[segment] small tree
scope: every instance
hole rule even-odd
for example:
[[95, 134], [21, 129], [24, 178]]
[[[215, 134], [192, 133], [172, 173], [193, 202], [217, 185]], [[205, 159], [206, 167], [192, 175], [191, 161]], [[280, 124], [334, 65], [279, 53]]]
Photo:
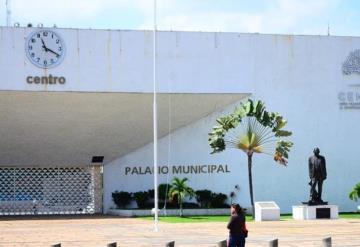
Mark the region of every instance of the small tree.
[[249, 99], [246, 103], [241, 103], [239, 107], [236, 108], [234, 112], [226, 116], [216, 119], [217, 123], [209, 134], [209, 144], [212, 149], [212, 154], [215, 153], [224, 151], [226, 146], [242, 150], [247, 155], [248, 163], [248, 174], [250, 195], [253, 218], [254, 216], [254, 202], [252, 176], [252, 158], [254, 153], [261, 153], [273, 155], [275, 161], [283, 165], [287, 164], [288, 153], [293, 144], [292, 142], [283, 139], [281, 138], [290, 136], [292, 133], [283, 129], [287, 122], [280, 114], [266, 111], [265, 108], [265, 104], [261, 101], [256, 101], [255, 103]]
[[164, 202], [167, 198], [167, 195], [171, 187], [171, 184], [163, 183], [164, 184], [159, 184], [158, 189], [158, 195], [160, 200], [164, 200]]
[[233, 202], [233, 198], [234, 199], [236, 195], [234, 191], [231, 191], [229, 195], [230, 197], [230, 204], [234, 203]]
[[185, 178], [181, 179], [177, 177], [174, 177], [172, 181], [170, 190], [169, 191], [169, 198], [172, 202], [176, 197], [180, 208], [180, 217], [184, 216], [183, 215], [182, 208], [183, 210], [183, 203], [185, 198], [188, 197], [191, 199], [194, 195], [194, 190], [190, 187], [187, 184], [188, 178]]
[[209, 190], [198, 190], [195, 192], [196, 196], [196, 201], [199, 203], [200, 207], [205, 208], [210, 208], [210, 204], [212, 197], [212, 192]]
[[139, 208], [145, 208], [147, 205], [147, 203], [149, 199], [149, 193], [146, 191], [138, 191], [140, 192], [135, 192], [133, 195], [134, 198]]
[[227, 199], [227, 195], [222, 193], [212, 193], [211, 196], [211, 203], [210, 201], [211, 208], [220, 208], [227, 207], [229, 206], [225, 204], [225, 202]]
[[122, 191], [116, 191], [112, 193], [112, 197], [114, 202], [117, 206], [119, 208], [124, 208], [131, 202], [132, 198], [132, 194], [128, 192]]
[[349, 194], [349, 198], [352, 200], [357, 201], [360, 197], [360, 183], [357, 183], [353, 189]]

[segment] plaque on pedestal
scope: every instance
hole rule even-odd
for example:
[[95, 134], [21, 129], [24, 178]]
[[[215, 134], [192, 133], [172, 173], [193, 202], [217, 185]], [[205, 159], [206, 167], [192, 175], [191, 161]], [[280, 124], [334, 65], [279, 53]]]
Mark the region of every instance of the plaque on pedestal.
[[296, 220], [305, 220], [326, 219], [337, 219], [338, 217], [338, 206], [336, 205], [301, 205], [297, 206], [293, 206], [292, 208], [293, 214], [293, 218]]
[[272, 201], [268, 202], [255, 202], [255, 221], [276, 221], [280, 220], [280, 209], [278, 205], [274, 202]]

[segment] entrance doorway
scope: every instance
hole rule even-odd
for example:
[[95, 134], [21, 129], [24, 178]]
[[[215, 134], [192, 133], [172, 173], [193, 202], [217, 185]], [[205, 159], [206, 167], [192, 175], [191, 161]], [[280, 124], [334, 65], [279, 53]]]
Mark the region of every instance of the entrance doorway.
[[102, 207], [102, 181], [101, 166], [89, 166], [87, 167], [0, 167], [0, 215], [59, 214], [88, 214], [101, 213]]

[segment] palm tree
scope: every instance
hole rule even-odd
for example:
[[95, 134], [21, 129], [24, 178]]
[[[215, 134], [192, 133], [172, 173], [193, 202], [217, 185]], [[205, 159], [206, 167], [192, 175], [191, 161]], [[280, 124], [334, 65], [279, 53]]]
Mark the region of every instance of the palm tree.
[[349, 194], [349, 198], [352, 200], [357, 201], [360, 197], [360, 183], [357, 183], [353, 189]]
[[217, 123], [209, 134], [209, 143], [212, 149], [212, 153], [222, 152], [227, 146], [233, 148], [240, 149], [247, 155], [248, 165], [248, 174], [250, 195], [253, 218], [254, 216], [254, 201], [252, 177], [252, 158], [254, 153], [261, 153], [273, 155], [275, 161], [285, 166], [287, 165], [288, 153], [293, 144], [294, 143], [282, 139], [282, 137], [290, 136], [292, 133], [282, 129], [288, 123], [280, 114], [266, 111], [265, 108], [265, 104], [261, 101], [256, 101], [255, 103], [250, 99], [245, 103], [241, 103], [232, 114], [217, 119]]
[[177, 198], [179, 206], [180, 206], [180, 217], [182, 217], [183, 216], [182, 207], [183, 202], [186, 197], [190, 197], [190, 200], [194, 195], [195, 194], [193, 189], [187, 185], [188, 178], [185, 178], [181, 179], [177, 177], [174, 177], [172, 181], [171, 186], [169, 192], [169, 196], [170, 200], [175, 200], [175, 198]]

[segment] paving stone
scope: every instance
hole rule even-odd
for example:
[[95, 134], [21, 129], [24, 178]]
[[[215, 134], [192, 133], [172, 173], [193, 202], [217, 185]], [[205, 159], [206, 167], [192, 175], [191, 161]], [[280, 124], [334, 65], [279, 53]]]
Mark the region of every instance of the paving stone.
[[[167, 242], [175, 240], [175, 246], [190, 246], [209, 247], [226, 238], [228, 234], [225, 222], [207, 223], [159, 223], [159, 232], [153, 232], [153, 221], [133, 218], [123, 218], [106, 216], [54, 217], [32, 217], [0, 218], [0, 247], [48, 247], [56, 243], [61, 243], [63, 247], [98, 247], [105, 246], [111, 242], [116, 242], [121, 246], [160, 246], [164, 247]], [[291, 220], [268, 222], [251, 222], [247, 224], [249, 231], [249, 236], [246, 247], [268, 246], [268, 241], [275, 238], [279, 238], [279, 246], [294, 247], [316, 247], [321, 246], [323, 237], [331, 236], [333, 247], [360, 246], [360, 220], [340, 220], [297, 221]]]

